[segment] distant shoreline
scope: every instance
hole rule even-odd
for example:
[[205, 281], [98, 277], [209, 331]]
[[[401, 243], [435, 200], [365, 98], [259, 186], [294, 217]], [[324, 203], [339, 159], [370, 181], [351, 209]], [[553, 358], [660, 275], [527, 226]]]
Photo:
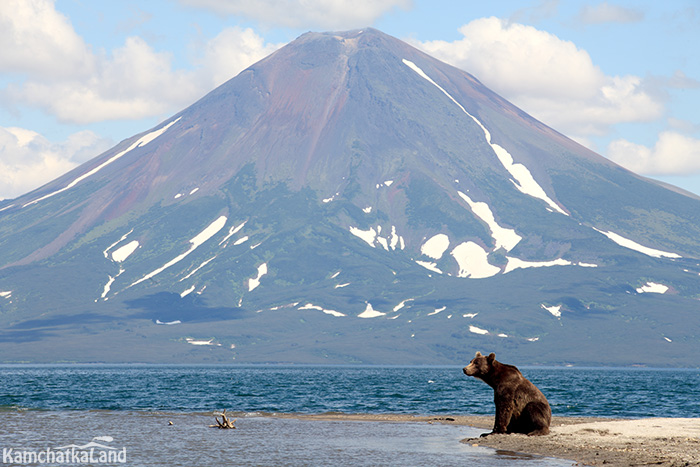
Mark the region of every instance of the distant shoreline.
[[[51, 362], [9, 361], [0, 361], [0, 368], [11, 368], [26, 367], [30, 368], [73, 367], [169, 367], [235, 368], [374, 368], [402, 368], [419, 369], [423, 368], [462, 369], [468, 361], [451, 364], [398, 364], [376, 363], [309, 363], [287, 362], [185, 362], [150, 362], [146, 361], [122, 362], [61, 361]], [[552, 364], [539, 365], [535, 364], [518, 364], [517, 368], [528, 370], [612, 370], [669, 371], [695, 371], [700, 370], [700, 366], [651, 366], [636, 364], [627, 365], [565, 364], [556, 365]]]
[[[483, 438], [468, 438], [461, 441], [467, 444], [491, 448], [570, 460], [588, 465], [603, 464], [613, 466], [646, 465], [670, 466], [685, 465], [700, 465], [700, 418], [664, 418], [618, 419], [587, 417], [556, 417], [552, 419], [551, 432], [548, 436], [530, 437], [523, 435], [494, 435]], [[444, 415], [422, 416], [399, 414], [351, 414], [327, 413], [323, 414], [274, 414], [269, 416], [279, 418], [294, 418], [308, 420], [322, 420], [388, 422], [436, 423], [470, 426], [489, 432], [493, 424], [493, 416]]]

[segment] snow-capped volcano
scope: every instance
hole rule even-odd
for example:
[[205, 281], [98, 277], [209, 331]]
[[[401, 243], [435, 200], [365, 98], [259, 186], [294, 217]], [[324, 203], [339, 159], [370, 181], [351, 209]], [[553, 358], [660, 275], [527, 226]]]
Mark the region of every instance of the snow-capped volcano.
[[383, 363], [459, 363], [476, 348], [515, 352], [527, 362], [696, 364], [700, 317], [696, 312], [700, 265], [700, 201], [625, 170], [542, 124], [486, 88], [475, 78], [374, 29], [335, 33], [307, 33], [246, 70], [183, 111], [35, 191], [0, 203], [0, 343], [5, 361], [283, 361]]

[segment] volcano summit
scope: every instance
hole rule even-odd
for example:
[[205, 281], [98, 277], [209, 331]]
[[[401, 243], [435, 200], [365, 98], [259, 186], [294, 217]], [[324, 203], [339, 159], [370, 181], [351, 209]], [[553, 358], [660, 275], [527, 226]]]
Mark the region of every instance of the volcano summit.
[[41, 188], [16, 199], [0, 202], [0, 354], [4, 361], [282, 362], [419, 364], [460, 363], [477, 348], [514, 355], [519, 363], [699, 365], [700, 201], [693, 196], [633, 174], [554, 131], [486, 88], [475, 78], [375, 29], [337, 33], [306, 33], [155, 128], [128, 140]]

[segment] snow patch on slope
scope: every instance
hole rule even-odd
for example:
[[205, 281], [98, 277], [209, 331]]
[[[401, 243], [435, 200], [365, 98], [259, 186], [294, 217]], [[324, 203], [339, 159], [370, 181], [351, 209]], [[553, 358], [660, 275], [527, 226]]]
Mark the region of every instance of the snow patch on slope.
[[103, 293], [102, 293], [100, 298], [105, 299], [105, 298], [111, 289], [111, 287], [116, 278], [116, 275], [115, 277], [109, 276], [108, 281], [103, 288]]
[[487, 203], [483, 202], [474, 202], [469, 196], [458, 190], [458, 195], [469, 205], [473, 213], [488, 225], [495, 243], [495, 249], [502, 247], [507, 251], [511, 251], [522, 239], [513, 229], [508, 229], [500, 226], [495, 220], [493, 213]]
[[139, 246], [139, 241], [134, 240], [112, 252], [112, 259], [117, 262], [122, 262], [126, 260], [132, 253], [134, 253]]
[[655, 249], [644, 246], [634, 241], [624, 237], [611, 231], [603, 231], [594, 227], [594, 230], [606, 236], [619, 245], [655, 258], [663, 258], [661, 257], [676, 259], [681, 258], [681, 256], [675, 253]]
[[194, 285], [192, 285], [192, 286], [184, 291], [180, 294], [181, 298], [183, 298], [188, 295], [195, 290], [196, 286]]
[[248, 286], [250, 292], [260, 285], [260, 279], [268, 272], [267, 263], [262, 263], [258, 268], [257, 273], [257, 277], [249, 279]]
[[443, 274], [442, 270], [438, 268], [436, 263], [426, 261], [416, 260], [415, 261], [416, 263], [421, 266], [431, 271], [441, 274]]
[[435, 309], [434, 310], [434, 311], [427, 314], [427, 316], [432, 316], [437, 314], [443, 311], [448, 307], [444, 306], [443, 307]]
[[349, 229], [352, 234], [361, 239], [367, 243], [374, 248], [375, 238], [376, 240], [377, 233], [373, 227], [366, 231], [351, 226]]
[[212, 237], [224, 227], [227, 220], [227, 216], [221, 216], [213, 222], [188, 242], [191, 244], [190, 248], [184, 253], [178, 256], [161, 267], [153, 271], [130, 285], [129, 288], [151, 278], [162, 272], [180, 261], [197, 249], [201, 245]]
[[134, 231], [133, 227], [130, 231], [125, 234], [118, 240], [106, 248], [103, 252], [103, 254], [105, 258], [109, 258], [108, 252], [117, 245], [123, 241]]
[[390, 240], [390, 246], [392, 250], [395, 250], [399, 245], [401, 249], [404, 249], [404, 245], [403, 241], [399, 235], [397, 233], [396, 228], [393, 224], [392, 226], [392, 230]]
[[662, 294], [666, 293], [669, 289], [669, 287], [663, 284], [652, 282], [647, 282], [646, 284], [636, 289], [637, 293], [653, 293]]
[[525, 194], [541, 200], [548, 204], [551, 208], [560, 213], [569, 216], [558, 204], [551, 200], [543, 189], [536, 181], [526, 166], [520, 163], [514, 163], [513, 158], [507, 150], [501, 146], [491, 142], [491, 134], [486, 128], [477, 118], [472, 115], [456, 100], [444, 89], [434, 81], [419, 67], [409, 60], [403, 59], [403, 63], [413, 70], [420, 76], [435, 86], [457, 105], [460, 109], [476, 123], [480, 126], [484, 133], [487, 142], [492, 148], [500, 162], [511, 175], [515, 179], [514, 184], [518, 190]]
[[[100, 298], [104, 300], [108, 300], [107, 296], [111, 289], [111, 287], [116, 279], [123, 273], [126, 271], [124, 269], [120, 267], [120, 269], [118, 273], [113, 277], [110, 275], [108, 277], [108, 281], [103, 288], [103, 293], [102, 293]], [[95, 300], [96, 303], [99, 300]]]
[[216, 258], [216, 256], [213, 257], [208, 259], [203, 262], [196, 268], [186, 276], [184, 278], [180, 279], [180, 282], [184, 281], [192, 276], [203, 267]]
[[26, 203], [23, 207], [34, 204], [56, 195], [76, 186], [81, 181], [93, 175], [105, 167], [123, 156], [135, 148], [148, 144], [166, 131], [182, 117], [180, 117], [159, 129], [151, 132], [145, 135], [140, 138], [125, 150], [118, 153], [113, 156], [106, 161], [82, 175], [78, 177], [66, 186], [62, 188], [30, 202]]
[[561, 305], [553, 306], [546, 306], [545, 304], [541, 304], [541, 307], [557, 318], [561, 318]]
[[298, 310], [316, 310], [321, 311], [324, 313], [337, 317], [345, 317], [346, 315], [337, 311], [328, 309], [324, 309], [323, 307], [318, 306], [311, 303], [308, 303], [303, 306], [298, 308]]
[[248, 221], [245, 221], [237, 226], [232, 226], [229, 230], [228, 234], [220, 241], [219, 245], [222, 245], [234, 235], [240, 231], [245, 225]]
[[217, 344], [213, 342], [215, 338], [212, 338], [208, 340], [200, 340], [192, 338], [186, 338], [186, 342], [193, 345], [199, 346], [212, 345], [221, 346], [221, 344]]
[[410, 301], [414, 301], [414, 299], [413, 298], [409, 298], [400, 302], [400, 303], [393, 308], [393, 311], [396, 312], [403, 308], [406, 304], [406, 303]]
[[437, 234], [426, 241], [421, 247], [421, 253], [429, 257], [437, 260], [440, 259], [449, 246], [450, 242], [448, 236], [444, 234]]
[[[517, 269], [558, 266], [575, 265], [583, 267], [598, 267], [594, 264], [580, 263], [576, 264], [562, 258], [549, 261], [534, 262], [512, 257], [507, 257], [508, 262], [504, 270], [497, 266], [490, 264], [488, 260], [489, 252], [474, 242], [468, 241], [456, 246], [450, 253], [459, 266], [458, 277], [475, 279], [492, 277], [502, 272], [507, 273]], [[473, 203], [476, 215], [489, 225], [496, 245], [496, 249], [502, 247], [508, 250], [515, 247], [521, 238], [514, 230], [501, 227], [496, 222], [490, 209], [486, 203]], [[373, 227], [366, 231], [350, 226], [350, 232], [373, 247], [379, 244], [387, 251], [396, 249], [399, 244], [402, 251], [404, 248], [403, 237], [397, 235], [395, 226], [392, 226], [392, 234], [386, 238], [380, 237], [381, 226], [377, 226], [377, 230]], [[440, 233], [435, 235], [426, 241], [421, 247], [421, 254], [436, 260], [440, 260], [450, 245], [449, 237], [445, 234]], [[436, 262], [423, 260], [414, 260], [415, 263], [430, 271], [440, 274], [445, 274], [438, 266]], [[471, 206], [472, 200], [464, 193], [458, 192], [463, 199]]]
[[168, 322], [163, 322], [157, 319], [156, 322], [157, 325], [174, 325], [181, 324], [183, 323], [179, 320], [176, 320]]
[[374, 248], [378, 244], [388, 251], [400, 248], [402, 251], [405, 247], [405, 243], [402, 237], [397, 234], [396, 227], [392, 225], [391, 232], [388, 236], [382, 238], [381, 233], [382, 229], [379, 224], [376, 229], [372, 227], [368, 230], [362, 230], [356, 227], [350, 226], [349, 229], [350, 233], [366, 242], [369, 245]]
[[247, 236], [245, 236], [238, 239], [232, 244], [235, 246], [240, 245], [243, 243], [244, 243], [249, 240], [249, 237]]
[[387, 314], [373, 309], [372, 305], [368, 302], [364, 311], [357, 317], [362, 318], [373, 318], [383, 316]]
[[464, 242], [458, 245], [452, 250], [451, 254], [457, 262], [459, 266], [458, 277], [465, 278], [471, 278], [475, 279], [491, 277], [497, 274], [501, 271], [499, 267], [492, 265], [488, 262], [488, 252], [476, 243], [470, 241]]
[[323, 199], [322, 202], [325, 203], [329, 203], [333, 201], [336, 197], [340, 195], [340, 193], [335, 193], [335, 194], [328, 198]]
[[507, 171], [515, 178], [514, 184], [519, 191], [529, 196], [543, 200], [554, 210], [567, 216], [570, 215], [562, 209], [558, 204], [551, 200], [543, 189], [535, 180], [531, 173], [526, 166], [520, 163], [514, 163], [514, 159], [506, 149], [497, 144], [492, 144], [489, 136], [486, 141], [491, 145], [499, 160]]
[[508, 261], [503, 274], [508, 273], [516, 269], [523, 269], [536, 267], [540, 267], [563, 266], [574, 265], [570, 261], [560, 258], [551, 261], [535, 262], [525, 261], [518, 258], [511, 257], [507, 257]]

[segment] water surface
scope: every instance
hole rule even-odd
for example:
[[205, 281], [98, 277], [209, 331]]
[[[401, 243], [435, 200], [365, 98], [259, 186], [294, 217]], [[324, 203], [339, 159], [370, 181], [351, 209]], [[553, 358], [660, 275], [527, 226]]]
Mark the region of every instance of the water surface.
[[[493, 415], [493, 391], [481, 381], [464, 376], [459, 367], [187, 366], [122, 365], [0, 365], [0, 449], [37, 451], [98, 442], [95, 452], [124, 450], [128, 465], [158, 466], [203, 465], [287, 466], [326, 465], [338, 466], [391, 465], [560, 466], [571, 462], [505, 453], [461, 443], [461, 439], [479, 436], [484, 430], [468, 427], [422, 423], [300, 420], [262, 416], [271, 413], [391, 413], [425, 415]], [[700, 370], [520, 368], [549, 398], [554, 415], [602, 417], [700, 417]], [[237, 415], [236, 430], [210, 429], [214, 413], [224, 409]]]

